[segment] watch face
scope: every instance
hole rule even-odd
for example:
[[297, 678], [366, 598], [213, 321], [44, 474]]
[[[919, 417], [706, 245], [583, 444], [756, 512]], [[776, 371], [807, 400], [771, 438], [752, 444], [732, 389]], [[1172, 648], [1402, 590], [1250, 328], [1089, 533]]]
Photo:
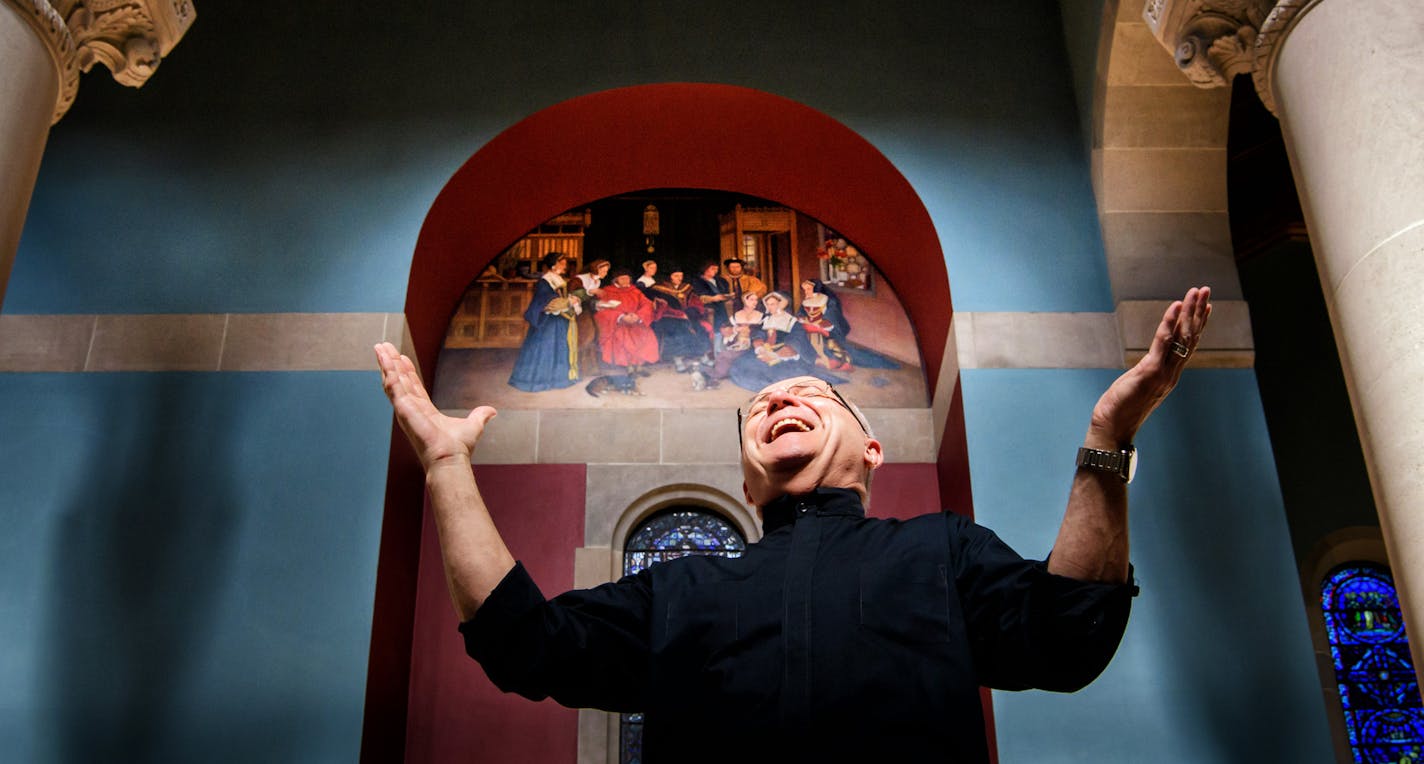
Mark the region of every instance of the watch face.
[[1125, 453], [1126, 460], [1125, 479], [1125, 483], [1131, 483], [1135, 476], [1138, 464], [1137, 453], [1135, 447], [1129, 446]]

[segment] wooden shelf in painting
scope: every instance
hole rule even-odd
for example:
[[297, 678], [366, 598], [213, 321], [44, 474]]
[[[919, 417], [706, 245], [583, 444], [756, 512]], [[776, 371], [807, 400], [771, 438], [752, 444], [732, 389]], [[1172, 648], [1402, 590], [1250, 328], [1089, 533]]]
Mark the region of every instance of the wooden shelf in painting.
[[476, 281], [466, 293], [450, 324], [445, 343], [447, 348], [519, 348], [528, 329], [522, 315], [532, 298], [535, 280], [519, 279], [482, 279]]
[[591, 211], [568, 211], [546, 221], [514, 244], [491, 263], [465, 293], [448, 328], [444, 347], [450, 348], [519, 348], [528, 329], [522, 315], [530, 302], [537, 279], [525, 278], [517, 274], [539, 274], [539, 261], [549, 252], [560, 252], [570, 257], [569, 275], [578, 272], [582, 266], [585, 229], [591, 222]]

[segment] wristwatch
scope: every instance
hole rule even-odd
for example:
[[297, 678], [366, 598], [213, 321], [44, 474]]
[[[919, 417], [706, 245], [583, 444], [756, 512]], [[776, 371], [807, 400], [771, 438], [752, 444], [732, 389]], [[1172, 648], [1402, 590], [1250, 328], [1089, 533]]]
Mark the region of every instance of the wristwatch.
[[1109, 451], [1083, 447], [1079, 448], [1076, 461], [1077, 467], [1118, 474], [1124, 484], [1131, 483], [1137, 467], [1137, 452], [1134, 445], [1130, 444], [1119, 451]]

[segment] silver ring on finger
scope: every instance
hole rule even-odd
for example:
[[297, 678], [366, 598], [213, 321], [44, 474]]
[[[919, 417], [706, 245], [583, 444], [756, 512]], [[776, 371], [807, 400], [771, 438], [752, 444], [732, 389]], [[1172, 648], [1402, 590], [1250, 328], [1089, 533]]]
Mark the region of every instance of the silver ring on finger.
[[1176, 339], [1169, 340], [1169, 346], [1172, 352], [1177, 356], [1184, 359], [1188, 358], [1192, 352], [1192, 348]]

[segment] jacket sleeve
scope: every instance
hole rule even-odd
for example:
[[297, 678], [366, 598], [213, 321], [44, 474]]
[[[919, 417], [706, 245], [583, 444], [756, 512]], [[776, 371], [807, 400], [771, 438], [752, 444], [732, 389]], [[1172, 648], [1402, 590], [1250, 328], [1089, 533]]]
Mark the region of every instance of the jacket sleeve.
[[549, 697], [566, 706], [596, 708], [615, 711], [634, 711], [643, 709], [648, 673], [648, 623], [652, 592], [646, 576], [640, 574], [587, 590], [574, 590], [547, 601], [521, 563], [516, 564], [471, 618], [460, 626], [468, 654], [479, 662], [492, 682], [504, 692], [514, 692], [535, 701]]
[[962, 517], [949, 517], [951, 558], [979, 682], [985, 686], [1008, 690], [1035, 688], [1065, 692], [1077, 691], [1095, 679], [1108, 665], [1120, 642], [1137, 588], [1133, 583], [1109, 584], [1082, 581], [1048, 573], [1046, 562], [1024, 560], [992, 532]]

